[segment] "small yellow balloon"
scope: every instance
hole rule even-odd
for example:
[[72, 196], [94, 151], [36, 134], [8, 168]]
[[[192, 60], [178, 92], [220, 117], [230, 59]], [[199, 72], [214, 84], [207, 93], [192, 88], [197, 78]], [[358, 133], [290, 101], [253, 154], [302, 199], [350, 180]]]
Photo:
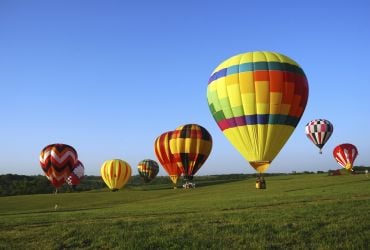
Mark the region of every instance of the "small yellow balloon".
[[102, 178], [106, 184], [112, 191], [116, 191], [120, 189], [127, 183], [131, 176], [132, 170], [130, 165], [126, 162], [122, 160], [118, 159], [114, 159], [112, 160], [108, 160], [103, 163], [101, 169], [101, 174]]

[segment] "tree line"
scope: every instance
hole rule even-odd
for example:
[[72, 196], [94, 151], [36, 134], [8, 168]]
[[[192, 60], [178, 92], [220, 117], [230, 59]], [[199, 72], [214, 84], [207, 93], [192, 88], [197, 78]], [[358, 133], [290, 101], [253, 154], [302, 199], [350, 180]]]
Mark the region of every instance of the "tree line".
[[[55, 189], [46, 177], [42, 175], [29, 176], [25, 175], [9, 174], [0, 175], [0, 196], [24, 195], [33, 194], [46, 194], [55, 192]], [[106, 188], [106, 185], [100, 176], [84, 176], [80, 184], [75, 187], [71, 187], [66, 184], [59, 188], [58, 192], [78, 192]], [[209, 182], [218, 183], [244, 179], [249, 175], [241, 174], [232, 174], [228, 175], [196, 176], [196, 182], [200, 184], [200, 185]], [[171, 188], [172, 184], [168, 176], [158, 176], [149, 184], [145, 184], [148, 189], [150, 186], [167, 185]], [[143, 181], [139, 175], [133, 175], [125, 186], [129, 188], [135, 188], [144, 185]], [[178, 183], [178, 187], [182, 185], [181, 179]]]
[[[46, 194], [55, 192], [55, 188], [50, 183], [46, 177], [42, 175], [29, 176], [25, 175], [9, 174], [0, 175], [0, 196], [24, 195], [33, 194]], [[250, 178], [255, 178], [257, 174], [225, 174], [221, 175], [195, 176], [195, 182], [198, 187], [218, 184], [235, 181], [244, 180]], [[106, 185], [100, 176], [85, 176], [81, 181], [80, 185], [73, 188], [65, 184], [59, 189], [59, 192], [79, 192], [106, 188]], [[133, 175], [126, 185], [127, 188], [136, 188], [141, 186], [145, 186], [149, 188], [153, 186], [163, 185], [167, 188], [171, 188], [172, 184], [168, 176], [158, 176], [149, 184], [144, 184], [139, 175]], [[362, 172], [366, 170], [370, 171], [370, 167], [361, 166], [357, 166], [352, 169], [358, 172]], [[312, 172], [308, 171], [298, 172], [293, 171], [291, 174], [305, 174], [326, 173], [323, 171]], [[265, 176], [282, 175], [287, 175], [287, 173], [266, 173]], [[177, 185], [178, 187], [182, 185], [182, 181], [180, 180]]]

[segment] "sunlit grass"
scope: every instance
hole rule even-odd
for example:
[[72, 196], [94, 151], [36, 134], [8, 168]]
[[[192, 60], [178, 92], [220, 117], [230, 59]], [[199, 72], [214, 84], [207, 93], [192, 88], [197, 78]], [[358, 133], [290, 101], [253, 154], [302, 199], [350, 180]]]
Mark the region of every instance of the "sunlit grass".
[[[367, 215], [370, 210], [370, 179], [362, 175], [354, 176], [330, 176], [313, 174], [315, 175], [293, 175], [268, 177], [266, 190], [256, 190], [253, 179], [236, 182], [207, 186], [190, 190], [178, 189], [159, 189], [145, 190], [135, 189], [112, 192], [105, 191], [93, 192], [4, 197], [0, 198], [0, 248], [49, 249], [82, 248], [93, 249], [102, 248], [133, 249], [137, 248], [166, 249], [203, 249], [207, 248], [222, 249], [292, 249], [369, 249], [370, 222]], [[58, 208], [54, 209], [57, 202]]]

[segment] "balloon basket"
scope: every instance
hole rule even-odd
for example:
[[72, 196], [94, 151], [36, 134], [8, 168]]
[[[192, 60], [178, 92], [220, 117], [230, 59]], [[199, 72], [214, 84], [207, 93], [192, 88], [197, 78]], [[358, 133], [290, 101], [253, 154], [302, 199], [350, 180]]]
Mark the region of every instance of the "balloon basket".
[[262, 178], [263, 179], [257, 178], [256, 183], [256, 189], [266, 189], [266, 181]]
[[192, 183], [188, 182], [184, 184], [183, 183], [183, 188], [186, 189], [190, 189], [195, 188], [195, 183]]

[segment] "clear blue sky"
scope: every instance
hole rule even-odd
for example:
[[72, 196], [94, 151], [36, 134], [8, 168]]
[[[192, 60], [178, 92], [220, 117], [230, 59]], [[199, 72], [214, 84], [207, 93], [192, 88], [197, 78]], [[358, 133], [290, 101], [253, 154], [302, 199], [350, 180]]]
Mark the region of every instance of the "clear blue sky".
[[[283, 53], [297, 61], [303, 68], [309, 80], [310, 94], [305, 113], [292, 136], [270, 167], [269, 172], [313, 171], [339, 168], [332, 156], [332, 150], [337, 144], [348, 142], [356, 144], [360, 152], [355, 165], [370, 165], [370, 137], [368, 128], [370, 123], [370, 2], [366, 0], [330, 1], [230, 1], [94, 1], [90, 0], [42, 1], [0, 1], [0, 173], [43, 174], [38, 162], [39, 152], [47, 144], [59, 142], [73, 145], [79, 153], [79, 158], [85, 165], [87, 175], [98, 175], [102, 163], [107, 159], [120, 158], [129, 162], [136, 172], [137, 163], [144, 158], [156, 159], [153, 150], [155, 137], [184, 123], [197, 123], [207, 128], [212, 135], [214, 144], [210, 157], [198, 174], [249, 173], [255, 172], [225, 138], [214, 121], [209, 111], [206, 98], [207, 81], [214, 68], [225, 59], [239, 53], [257, 50], [268, 50]], [[318, 150], [304, 135], [304, 124], [315, 118], [326, 118], [334, 124], [334, 134], [324, 148], [323, 156], [318, 154]], [[161, 168], [160, 175], [166, 175]]]

